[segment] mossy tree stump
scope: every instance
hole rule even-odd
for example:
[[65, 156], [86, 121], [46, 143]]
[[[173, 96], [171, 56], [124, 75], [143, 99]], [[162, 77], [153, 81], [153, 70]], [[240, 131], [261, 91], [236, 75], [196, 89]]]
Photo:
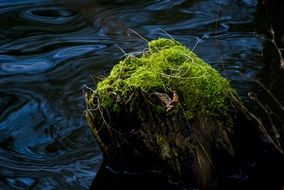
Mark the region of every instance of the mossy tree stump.
[[149, 42], [148, 49], [139, 56], [129, 56], [114, 67], [109, 76], [97, 84], [97, 89], [86, 93], [87, 110], [86, 115], [88, 123], [94, 134], [104, 155], [104, 159], [114, 168], [118, 170], [139, 172], [154, 171], [159, 171], [177, 181], [196, 187], [209, 187], [216, 181], [212, 175], [215, 171], [215, 155], [220, 153], [226, 157], [233, 156], [234, 152], [229, 136], [233, 123], [232, 115], [238, 111], [238, 98], [235, 91], [231, 88], [228, 81], [209, 65], [200, 59], [191, 51], [177, 41], [166, 39], [159, 39]]

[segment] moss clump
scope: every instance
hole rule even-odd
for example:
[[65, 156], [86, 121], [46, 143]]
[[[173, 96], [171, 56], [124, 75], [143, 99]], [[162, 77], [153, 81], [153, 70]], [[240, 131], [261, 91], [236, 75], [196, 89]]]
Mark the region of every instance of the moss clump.
[[97, 84], [96, 95], [100, 100], [102, 106], [108, 109], [119, 110], [118, 107], [128, 101], [130, 96], [134, 91], [138, 90], [144, 93], [163, 92], [168, 93], [172, 90], [176, 91], [180, 98], [180, 105], [177, 109], [182, 107], [185, 114], [188, 119], [201, 115], [205, 115], [214, 117], [220, 115], [226, 115], [231, 105], [232, 96], [237, 97], [235, 92], [230, 86], [229, 82], [224, 78], [214, 69], [203, 61], [197, 55], [175, 40], [161, 38], [148, 43], [148, 51], [138, 57], [133, 56], [129, 56], [115, 65], [109, 76]]

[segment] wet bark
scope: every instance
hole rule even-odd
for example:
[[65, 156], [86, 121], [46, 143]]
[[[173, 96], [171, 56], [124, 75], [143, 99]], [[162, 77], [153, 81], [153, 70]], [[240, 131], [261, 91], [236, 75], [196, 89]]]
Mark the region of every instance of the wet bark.
[[224, 163], [219, 165], [222, 159], [227, 161], [234, 156], [234, 150], [231, 144], [227, 129], [223, 122], [212, 119], [204, 115], [189, 121], [181, 109], [168, 112], [166, 110], [158, 110], [158, 106], [161, 106], [161, 102], [158, 97], [153, 94], [146, 94], [136, 91], [129, 101], [125, 105], [121, 105], [121, 109], [117, 111], [101, 108], [94, 111], [91, 106], [87, 114], [87, 118], [90, 126], [99, 144], [104, 155], [104, 159], [108, 166], [117, 171], [126, 172], [151, 172], [156, 171], [166, 176], [172, 180], [193, 188], [213, 189], [216, 181], [216, 170], [219, 167], [224, 167]]

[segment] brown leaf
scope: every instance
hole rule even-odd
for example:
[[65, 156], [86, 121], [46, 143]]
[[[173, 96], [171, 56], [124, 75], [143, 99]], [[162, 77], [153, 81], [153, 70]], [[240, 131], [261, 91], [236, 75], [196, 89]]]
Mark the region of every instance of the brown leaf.
[[173, 96], [172, 100], [166, 93], [161, 93], [155, 92], [155, 95], [164, 103], [166, 108], [167, 108], [167, 112], [168, 112], [173, 109], [175, 105], [179, 102], [179, 97], [176, 92], [176, 91], [173, 92]]
[[165, 93], [160, 93], [156, 92], [154, 93], [166, 106], [170, 104], [171, 100], [169, 96]]

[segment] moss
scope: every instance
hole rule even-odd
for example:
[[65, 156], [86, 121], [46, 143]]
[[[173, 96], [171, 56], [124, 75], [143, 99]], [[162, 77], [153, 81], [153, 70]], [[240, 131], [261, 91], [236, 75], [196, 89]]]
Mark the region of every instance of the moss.
[[161, 135], [157, 135], [157, 143], [160, 147], [161, 148], [160, 152], [161, 150], [161, 155], [163, 159], [170, 159], [171, 157], [171, 149], [167, 141], [167, 138], [165, 136]]
[[[114, 66], [109, 76], [102, 81], [98, 83], [96, 91], [96, 96], [100, 98], [101, 105], [106, 108], [119, 110], [119, 105], [122, 105], [129, 100], [130, 95], [136, 90], [142, 91], [143, 93], [150, 94], [154, 92], [164, 92], [170, 94], [170, 91], [176, 90], [180, 98], [180, 102], [181, 106], [177, 106], [177, 108], [182, 108], [188, 119], [192, 118], [199, 115], [206, 115], [214, 117], [220, 114], [225, 115], [229, 110], [229, 106], [231, 106], [232, 96], [237, 97], [236, 93], [230, 86], [229, 82], [224, 78], [214, 69], [203, 61], [197, 55], [175, 40], [167, 39], [158, 39], [149, 42], [148, 47], [148, 52], [136, 57], [132, 56], [127, 57], [118, 64]], [[119, 96], [119, 103], [116, 101]]]

